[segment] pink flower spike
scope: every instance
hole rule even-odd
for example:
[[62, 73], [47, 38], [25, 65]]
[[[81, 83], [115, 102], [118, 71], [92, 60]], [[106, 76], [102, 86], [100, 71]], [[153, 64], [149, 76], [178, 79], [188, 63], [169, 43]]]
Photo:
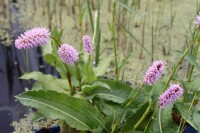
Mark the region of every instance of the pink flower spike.
[[146, 72], [146, 73], [143, 80], [144, 84], [152, 85], [161, 75], [162, 74], [165, 67], [165, 63], [164, 65], [163, 61], [157, 61], [153, 62], [153, 63], [151, 67], [149, 67], [149, 68]]
[[62, 61], [67, 64], [75, 64], [73, 63], [77, 62], [79, 57], [78, 58], [78, 53], [71, 45], [67, 44], [62, 44], [60, 48], [59, 46], [58, 53]]
[[27, 31], [22, 34], [15, 40], [15, 47], [19, 49], [24, 49], [36, 47], [41, 46], [47, 43], [49, 39], [51, 34], [48, 29], [42, 28], [34, 28], [32, 29]]
[[89, 35], [85, 35], [82, 37], [83, 45], [84, 43], [84, 48], [85, 52], [89, 53], [90, 55], [92, 51], [92, 43], [91, 39]]
[[196, 24], [199, 28], [200, 26], [200, 16], [198, 15], [195, 19], [194, 24]]
[[180, 97], [183, 95], [184, 91], [178, 84], [171, 84], [173, 85], [169, 85], [171, 86], [160, 96], [158, 106], [162, 108], [164, 108], [169, 105], [173, 103], [175, 101]]

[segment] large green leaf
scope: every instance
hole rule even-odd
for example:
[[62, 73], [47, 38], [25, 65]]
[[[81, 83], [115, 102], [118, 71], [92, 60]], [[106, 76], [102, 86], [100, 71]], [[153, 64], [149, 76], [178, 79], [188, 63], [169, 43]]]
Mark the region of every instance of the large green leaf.
[[99, 81], [107, 84], [110, 88], [110, 90], [105, 90], [102, 86], [102, 91], [101, 88], [97, 88], [98, 90], [99, 91], [95, 91], [89, 95], [94, 95], [94, 94], [101, 98], [102, 99], [109, 101], [112, 101], [118, 103], [122, 103], [126, 100], [130, 93], [133, 88], [129, 86], [118, 81], [111, 80], [105, 79], [99, 79], [101, 80], [97, 80]]
[[51, 75], [47, 75], [43, 74], [40, 72], [32, 72], [30, 73], [25, 73], [22, 77], [21, 75], [20, 79], [25, 79], [27, 80], [32, 79], [36, 80], [41, 83], [41, 84], [43, 88], [43, 89], [48, 90], [54, 90], [54, 91], [66, 93], [69, 87], [68, 84], [67, 80], [59, 79], [58, 79], [55, 77]]
[[65, 120], [70, 126], [79, 130], [87, 130], [95, 132], [100, 132], [105, 127], [105, 123], [104, 116], [95, 108], [90, 104], [86, 101], [82, 99], [76, 98], [73, 97], [65, 94], [58, 93], [54, 91], [50, 91], [41, 90], [37, 91], [31, 91], [25, 92], [15, 97], [19, 100], [19, 101], [25, 105], [36, 108], [40, 112], [45, 116], [48, 118], [55, 119], [59, 118]]

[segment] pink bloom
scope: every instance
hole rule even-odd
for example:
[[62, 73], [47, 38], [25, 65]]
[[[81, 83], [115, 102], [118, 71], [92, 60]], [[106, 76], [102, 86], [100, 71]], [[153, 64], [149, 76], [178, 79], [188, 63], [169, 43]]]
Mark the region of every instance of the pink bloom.
[[27, 31], [16, 39], [15, 42], [15, 47], [19, 49], [25, 49], [34, 47], [41, 46], [47, 43], [49, 38], [50, 38], [50, 33], [48, 29], [42, 28], [34, 28], [32, 29]]
[[168, 105], [172, 103], [176, 100], [183, 95], [184, 91], [178, 84], [174, 84], [170, 85], [170, 87], [160, 96], [159, 101], [159, 107], [164, 108]]
[[194, 24], [196, 24], [199, 28], [200, 24], [200, 16], [198, 15], [195, 19]]
[[92, 43], [91, 39], [89, 35], [84, 35], [82, 38], [82, 39], [84, 46], [85, 52], [89, 53], [89, 55], [92, 51]]
[[149, 67], [149, 68], [146, 72], [146, 73], [144, 77], [143, 81], [145, 84], [152, 85], [161, 75], [162, 74], [165, 67], [163, 62], [161, 61], [157, 61], [153, 62], [153, 63], [151, 67]]
[[74, 64], [77, 60], [78, 62], [78, 57], [79, 59], [78, 54], [78, 53], [71, 45], [67, 44], [62, 44], [60, 48], [59, 46], [58, 53], [62, 61], [67, 64]]

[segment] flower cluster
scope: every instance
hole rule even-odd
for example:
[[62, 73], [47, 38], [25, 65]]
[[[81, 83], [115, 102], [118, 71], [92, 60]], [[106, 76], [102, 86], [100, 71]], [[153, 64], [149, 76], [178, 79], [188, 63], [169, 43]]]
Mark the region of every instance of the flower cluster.
[[164, 65], [163, 61], [157, 61], [153, 62], [153, 63], [151, 67], [150, 66], [146, 73], [144, 77], [143, 81], [145, 84], [152, 85], [161, 75], [162, 74], [165, 67], [165, 63]]
[[159, 101], [159, 107], [163, 108], [172, 103], [176, 100], [183, 95], [184, 90], [177, 84], [173, 84], [160, 96]]
[[58, 53], [62, 61], [67, 64], [73, 64], [78, 61], [78, 53], [71, 45], [67, 44], [62, 44], [60, 48], [58, 49]]
[[84, 35], [82, 38], [82, 39], [84, 46], [85, 52], [89, 53], [89, 55], [92, 51], [92, 43], [91, 39], [89, 35]]
[[199, 29], [200, 25], [200, 16], [198, 15], [195, 19], [194, 24], [196, 24]]
[[42, 28], [34, 28], [32, 29], [27, 31], [16, 39], [15, 42], [15, 47], [19, 49], [25, 49], [34, 47], [41, 46], [47, 43], [49, 38], [50, 38], [50, 34], [51, 35], [48, 29]]

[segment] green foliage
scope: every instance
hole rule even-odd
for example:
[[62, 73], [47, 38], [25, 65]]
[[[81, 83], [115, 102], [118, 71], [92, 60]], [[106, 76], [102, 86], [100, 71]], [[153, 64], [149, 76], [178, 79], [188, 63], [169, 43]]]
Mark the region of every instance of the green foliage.
[[67, 93], [68, 89], [68, 85], [66, 80], [58, 79], [57, 78], [53, 76], [48, 74], [48, 75], [43, 74], [40, 72], [32, 72], [30, 73], [25, 73], [22, 77], [21, 75], [20, 79], [25, 79], [27, 80], [32, 79], [36, 80], [41, 84], [43, 89], [46, 90], [53, 90], [58, 92]]
[[189, 103], [177, 102], [175, 103], [175, 107], [177, 111], [187, 123], [188, 123], [194, 128], [199, 131], [200, 131], [199, 128], [200, 130], [200, 126], [198, 120], [199, 122], [200, 115], [196, 113], [198, 113], [198, 109], [197, 111], [193, 106], [190, 110], [190, 105]]
[[39, 121], [45, 118], [44, 117], [41, 113], [38, 112], [34, 112], [30, 114], [29, 119], [31, 119], [32, 123], [33, 122]]
[[[136, 98], [133, 103], [131, 103], [129, 108], [133, 111], [135, 111], [135, 109], [139, 108], [137, 107], [143, 104], [147, 101], [149, 101], [150, 93], [152, 89], [152, 86], [146, 85], [142, 88], [142, 89], [141, 91]], [[130, 93], [127, 97], [126, 101], [123, 101], [125, 102], [121, 105], [125, 106], [129, 103], [135, 94], [138, 88], [139, 87], [136, 87], [132, 89]]]
[[91, 27], [93, 32], [94, 32], [94, 26], [93, 17], [90, 5], [89, 0], [87, 0], [87, 6], [89, 14]]
[[54, 91], [48, 91], [41, 90], [37, 91], [31, 91], [25, 92], [15, 97], [19, 100], [19, 101], [25, 105], [36, 108], [45, 116], [48, 118], [55, 119], [59, 118], [65, 120], [67, 124], [79, 130], [87, 130], [95, 132], [103, 130], [105, 127], [105, 123], [104, 116], [96, 109], [90, 104], [84, 100], [82, 99], [77, 98], [64, 94], [58, 93]]
[[96, 78], [96, 77], [92, 67], [92, 63], [91, 62], [87, 62], [84, 67], [84, 81], [87, 82], [92, 82], [97, 79]]
[[100, 20], [100, 11], [101, 9], [100, 0], [98, 0], [97, 17], [96, 15], [94, 27], [93, 41], [92, 41], [96, 48], [95, 63], [96, 67], [97, 66], [99, 62], [100, 52], [100, 45], [101, 35]]
[[122, 127], [122, 132], [126, 132], [133, 131], [134, 129], [134, 127], [141, 118], [145, 112], [149, 105], [149, 102], [145, 102], [145, 103], [138, 107], [138, 109], [133, 113], [129, 116], [128, 117]]
[[96, 88], [96, 91], [92, 91], [94, 92], [89, 94], [91, 95], [96, 95], [102, 99], [106, 100], [107, 101], [112, 101], [118, 103], [122, 103], [126, 100], [130, 93], [132, 89], [133, 88], [125, 84], [112, 80], [102, 79], [97, 80], [104, 83], [106, 83], [109, 87], [111, 89], [106, 89], [102, 87], [103, 89], [101, 90], [100, 88]]
[[94, 72], [96, 76], [100, 76], [104, 75], [107, 71], [108, 67], [110, 66], [111, 62], [113, 59], [113, 54], [109, 55], [108, 57], [104, 58], [101, 59], [98, 66], [96, 67], [94, 67]]
[[[160, 125], [161, 123], [161, 128], [163, 133], [176, 133], [178, 129], [178, 124], [176, 123], [175, 122], [173, 118], [172, 119], [172, 115], [173, 109], [172, 111], [173, 106], [169, 106], [163, 109], [161, 109], [161, 121]], [[150, 125], [147, 131], [149, 133], [157, 133], [161, 132], [159, 127], [159, 123], [158, 116], [159, 113], [157, 112], [156, 116], [154, 117], [157, 118], [152, 120]]]
[[200, 76], [196, 77], [193, 81], [187, 82], [183, 82], [184, 88], [191, 92], [195, 92], [199, 90], [200, 86], [200, 81], [199, 83], [200, 79]]

